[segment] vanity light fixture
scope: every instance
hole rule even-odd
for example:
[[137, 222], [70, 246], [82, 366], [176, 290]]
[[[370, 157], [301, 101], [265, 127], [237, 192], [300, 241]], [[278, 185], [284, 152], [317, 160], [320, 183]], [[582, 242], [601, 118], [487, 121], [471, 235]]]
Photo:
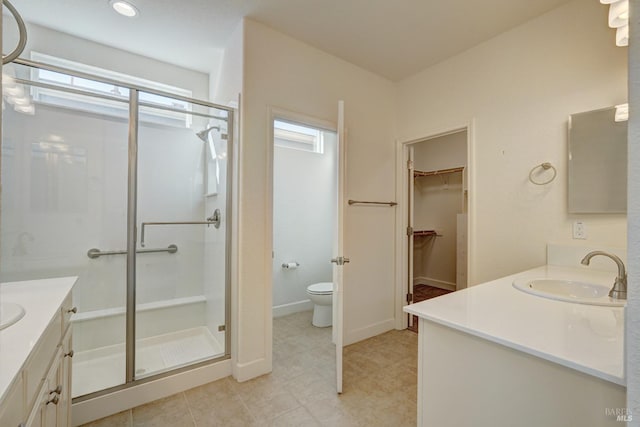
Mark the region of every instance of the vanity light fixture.
[[629, 0], [600, 0], [600, 3], [609, 5], [609, 12], [608, 23], [610, 27], [616, 29], [616, 46], [628, 46], [629, 33], [629, 29], [628, 25], [629, 21]]
[[139, 13], [138, 9], [134, 5], [127, 1], [121, 0], [110, 0], [109, 2], [114, 11], [123, 16], [131, 18], [136, 17]]

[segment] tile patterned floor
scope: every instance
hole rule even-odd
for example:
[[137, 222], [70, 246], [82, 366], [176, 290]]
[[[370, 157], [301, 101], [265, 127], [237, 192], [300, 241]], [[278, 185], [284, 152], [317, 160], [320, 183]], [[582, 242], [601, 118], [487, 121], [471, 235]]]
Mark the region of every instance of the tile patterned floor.
[[229, 377], [85, 425], [84, 427], [183, 426], [197, 427], [210, 426], [289, 426], [293, 427], [320, 426], [416, 426], [417, 363], [417, 335], [409, 331], [392, 331], [344, 348], [344, 379], [343, 394], [337, 395], [335, 391], [334, 347], [331, 343], [331, 328], [316, 328], [311, 325], [311, 311], [274, 319], [274, 360], [272, 373], [240, 384]]

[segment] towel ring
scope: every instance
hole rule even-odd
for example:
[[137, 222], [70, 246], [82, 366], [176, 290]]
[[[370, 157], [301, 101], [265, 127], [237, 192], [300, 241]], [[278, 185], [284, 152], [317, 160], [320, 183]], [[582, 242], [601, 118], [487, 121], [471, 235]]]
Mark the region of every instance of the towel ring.
[[[531, 170], [529, 174], [529, 179], [533, 184], [538, 185], [545, 185], [551, 183], [555, 179], [557, 175], [557, 170], [550, 162], [546, 162], [541, 164], [534, 166]], [[544, 171], [551, 169], [553, 173], [551, 177], [548, 180], [540, 182], [535, 180], [533, 176], [534, 172], [540, 168]]]

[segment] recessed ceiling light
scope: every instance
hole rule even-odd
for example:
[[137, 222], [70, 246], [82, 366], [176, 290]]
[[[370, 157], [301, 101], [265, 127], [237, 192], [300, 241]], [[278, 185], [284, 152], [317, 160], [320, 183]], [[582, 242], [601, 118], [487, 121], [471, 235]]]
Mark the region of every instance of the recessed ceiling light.
[[110, 0], [111, 7], [119, 14], [128, 17], [136, 17], [139, 13], [138, 9], [135, 6], [128, 2], [123, 0]]

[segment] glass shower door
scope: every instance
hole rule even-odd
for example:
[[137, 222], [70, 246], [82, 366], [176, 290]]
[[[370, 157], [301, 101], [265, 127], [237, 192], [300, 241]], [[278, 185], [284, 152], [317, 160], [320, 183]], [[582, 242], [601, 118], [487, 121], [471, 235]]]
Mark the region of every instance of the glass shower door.
[[[227, 112], [200, 106], [187, 102], [140, 93], [140, 110], [138, 130], [137, 210], [138, 252], [136, 258], [136, 321], [135, 378], [139, 379], [226, 355], [226, 295], [227, 271], [226, 265], [227, 191]], [[172, 111], [161, 108], [170, 104]]]
[[[124, 384], [125, 380], [125, 321], [126, 257], [118, 252], [126, 249], [128, 99], [104, 99], [80, 92], [79, 87], [88, 87], [95, 83], [84, 79], [74, 79], [69, 75], [15, 65], [3, 67], [4, 108], [3, 112], [1, 250], [0, 280], [4, 282], [68, 276], [79, 276], [73, 291], [74, 304], [79, 310], [72, 318], [74, 356], [73, 361], [73, 397]], [[66, 90], [75, 84], [77, 88], [72, 91]]]

